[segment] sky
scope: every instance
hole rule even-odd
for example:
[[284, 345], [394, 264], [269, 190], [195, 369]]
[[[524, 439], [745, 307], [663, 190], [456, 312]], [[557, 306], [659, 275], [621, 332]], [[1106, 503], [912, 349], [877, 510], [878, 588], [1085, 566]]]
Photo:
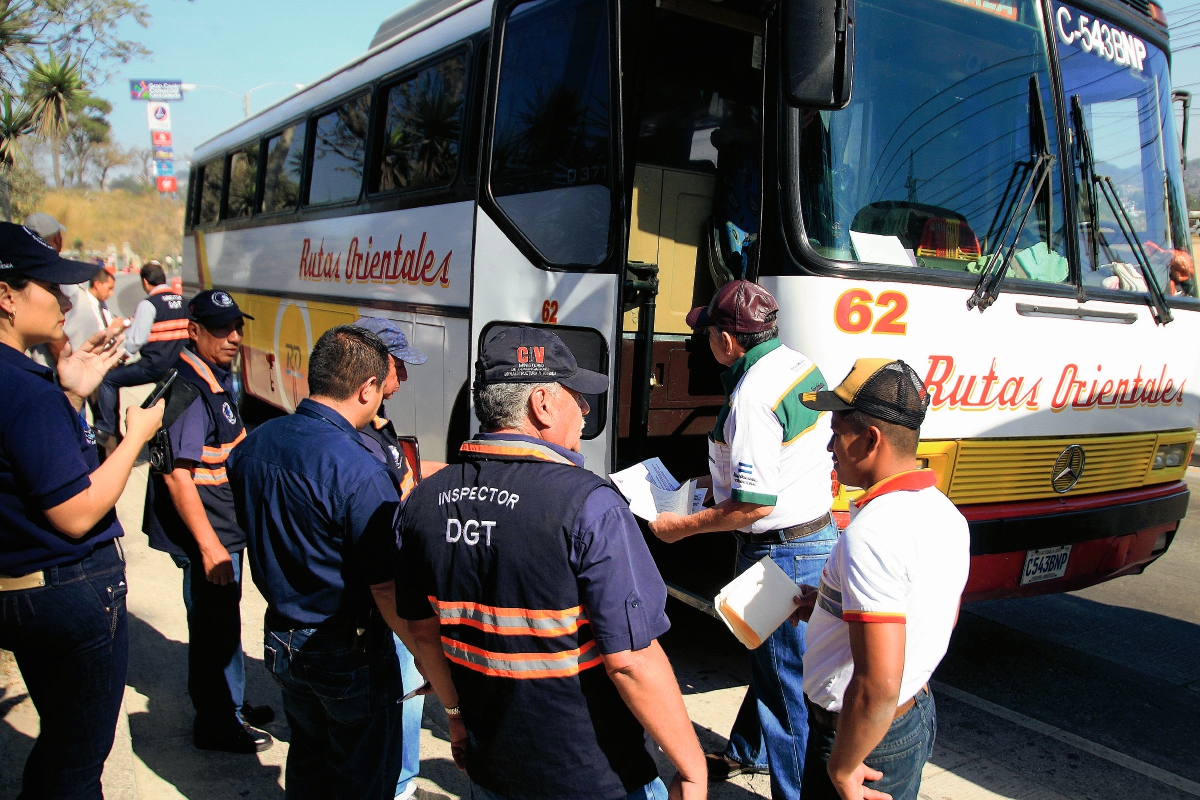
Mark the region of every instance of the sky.
[[154, 54], [114, 68], [112, 77], [94, 92], [113, 103], [112, 121], [114, 138], [125, 146], [150, 147], [145, 101], [131, 101], [127, 84], [130, 79], [166, 79], [198, 84], [181, 102], [172, 103], [172, 132], [178, 169], [187, 169], [182, 161], [199, 145], [243, 117], [243, 92], [266, 83], [279, 82], [251, 93], [251, 113], [294, 91], [293, 83], [308, 84], [365, 51], [381, 21], [407, 5], [410, 0], [343, 0], [334, 4], [312, 0], [149, 0], [147, 6], [152, 18], [147, 29], [130, 22], [123, 23], [121, 37], [143, 42]]
[[[314, 0], [148, 0], [147, 5], [152, 18], [146, 30], [131, 22], [124, 23], [121, 36], [141, 41], [153, 51], [150, 57], [115, 67], [113, 76], [95, 91], [114, 105], [111, 116], [114, 138], [125, 146], [149, 147], [145, 102], [129, 100], [129, 79], [176, 79], [199, 85], [180, 102], [172, 104], [172, 130], [178, 170], [186, 170], [186, 159], [197, 146], [243, 117], [243, 92], [268, 83], [251, 94], [251, 113], [294, 91], [295, 83], [308, 84], [365, 51], [377, 27], [386, 17], [408, 5], [411, 0], [341, 0], [331, 14], [331, 4]], [[1200, 50], [1200, 46], [1173, 56], [1172, 85], [1193, 91], [1198, 97], [1192, 111], [1200, 114]], [[1200, 4], [1195, 0], [1161, 0], [1170, 21], [1196, 19]], [[1198, 123], [1189, 130], [1189, 158], [1200, 158], [1200, 127]], [[1199, 21], [1187, 27], [1200, 28]]]

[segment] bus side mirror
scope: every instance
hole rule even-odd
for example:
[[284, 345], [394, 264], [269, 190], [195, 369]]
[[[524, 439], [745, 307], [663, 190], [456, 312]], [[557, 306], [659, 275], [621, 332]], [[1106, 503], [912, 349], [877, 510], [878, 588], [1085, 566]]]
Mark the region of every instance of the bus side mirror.
[[783, 4], [781, 33], [782, 61], [785, 98], [790, 105], [821, 110], [838, 110], [846, 107], [851, 100], [854, 54], [854, 0], [786, 0]]
[[1183, 171], [1187, 169], [1187, 151], [1190, 116], [1191, 92], [1183, 90], [1176, 90], [1172, 92], [1172, 101], [1180, 103], [1182, 107], [1182, 128], [1180, 142], [1180, 150]]

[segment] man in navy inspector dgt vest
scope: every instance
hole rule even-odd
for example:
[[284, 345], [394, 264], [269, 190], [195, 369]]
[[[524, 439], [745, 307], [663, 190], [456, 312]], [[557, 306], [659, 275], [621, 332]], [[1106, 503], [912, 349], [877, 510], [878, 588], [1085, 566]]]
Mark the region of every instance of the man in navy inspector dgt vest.
[[417, 485], [403, 511], [396, 587], [398, 612], [408, 621], [421, 667], [447, 709], [454, 760], [469, 773], [474, 800], [667, 798], [651, 753], [648, 732], [678, 769], [669, 796], [704, 799], [707, 789], [704, 760], [671, 667], [656, 639], [668, 629], [665, 588], [627, 503], [602, 479], [585, 469], [578, 448], [588, 406], [582, 395], [608, 391], [607, 377], [580, 368], [569, 350], [555, 334], [528, 326], [494, 329], [482, 345], [474, 387], [475, 411], [485, 432], [461, 446], [464, 463], [450, 465]]
[[272, 736], [250, 725], [263, 725], [275, 718], [271, 708], [244, 703], [245, 669], [241, 638], [240, 599], [246, 537], [237, 522], [225, 464], [231, 452], [246, 437], [233, 392], [231, 366], [241, 345], [244, 314], [226, 292], [209, 290], [197, 294], [190, 303], [189, 347], [182, 350], [175, 366], [181, 380], [193, 385], [200, 395], [168, 428], [175, 468], [168, 475], [152, 474], [148, 485], [143, 527], [153, 548], [170, 554], [183, 573], [183, 594], [188, 616], [188, 689], [196, 714], [193, 727], [194, 743], [198, 748], [250, 754], [270, 748]]
[[140, 360], [111, 370], [101, 384], [98, 397], [99, 415], [95, 427], [106, 438], [114, 435], [117, 430], [119, 395], [120, 388], [153, 383], [161, 379], [174, 364], [188, 340], [188, 310], [181, 295], [176, 293], [167, 282], [164, 270], [157, 262], [151, 262], [141, 268], [142, 285], [148, 296], [138, 304], [130, 327], [126, 333], [125, 348], [129, 356], [140, 352]]

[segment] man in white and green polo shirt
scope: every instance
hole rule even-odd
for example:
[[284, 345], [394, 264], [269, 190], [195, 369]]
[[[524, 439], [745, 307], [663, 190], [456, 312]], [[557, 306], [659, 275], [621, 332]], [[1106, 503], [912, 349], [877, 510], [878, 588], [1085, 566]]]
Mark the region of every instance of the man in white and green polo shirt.
[[[825, 447], [830, 435], [829, 414], [808, 409], [800, 401], [801, 395], [827, 387], [819, 368], [804, 355], [783, 345], [778, 337], [776, 300], [764, 289], [751, 281], [737, 280], [722, 286], [708, 307], [693, 309], [686, 319], [690, 327], [707, 330], [710, 347], [718, 361], [729, 368], [722, 376], [727, 398], [709, 440], [709, 462], [715, 506], [687, 516], [664, 513], [649, 527], [657, 537], [670, 543], [698, 533], [735, 530], [739, 540], [738, 572], [768, 555], [798, 584], [815, 582], [838, 534], [830, 513], [832, 460]], [[710, 755], [710, 778], [721, 778], [742, 772], [763, 772], [763, 748], [769, 765], [773, 798], [798, 799], [808, 732], [802, 685], [804, 627], [782, 626], [751, 654], [751, 684], [723, 755]]]

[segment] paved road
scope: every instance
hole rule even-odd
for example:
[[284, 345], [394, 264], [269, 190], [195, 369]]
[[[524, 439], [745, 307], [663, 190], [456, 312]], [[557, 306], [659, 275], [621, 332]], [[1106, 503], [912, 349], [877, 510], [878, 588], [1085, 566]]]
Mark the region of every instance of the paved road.
[[[1038, 599], [977, 604], [965, 608], [948, 656], [938, 673], [939, 740], [921, 792], [927, 800], [993, 798], [1030, 800], [1200, 797], [1200, 735], [1191, 721], [1200, 717], [1200, 609], [1194, 576], [1200, 573], [1200, 510], [1195, 505], [1169, 553], [1145, 573], [1073, 594]], [[126, 701], [133, 744], [109, 762], [113, 773], [132, 761], [133, 792], [109, 793], [110, 798], [281, 798], [288, 729], [281, 721], [268, 726], [279, 742], [257, 757], [198, 752], [190, 745], [190, 709], [186, 693], [186, 624], [179, 592], [179, 573], [168, 557], [148, 549], [139, 533], [144, 467], [139, 469], [119, 509], [128, 531], [132, 654]], [[675, 625], [662, 641], [676, 668], [691, 716], [706, 748], [722, 747], [748, 680], [745, 652], [718, 622], [674, 603], [669, 610]], [[37, 717], [15, 673], [0, 663], [0, 798], [16, 797], [20, 768], [37, 728]], [[421, 798], [460, 798], [467, 787], [451, 763], [441, 714], [427, 712], [422, 744]], [[261, 665], [262, 598], [248, 582], [242, 607], [250, 698], [280, 708], [279, 693]], [[711, 797], [739, 800], [770, 795], [765, 777], [712, 786]], [[1199, 490], [1200, 477], [1188, 479]]]

